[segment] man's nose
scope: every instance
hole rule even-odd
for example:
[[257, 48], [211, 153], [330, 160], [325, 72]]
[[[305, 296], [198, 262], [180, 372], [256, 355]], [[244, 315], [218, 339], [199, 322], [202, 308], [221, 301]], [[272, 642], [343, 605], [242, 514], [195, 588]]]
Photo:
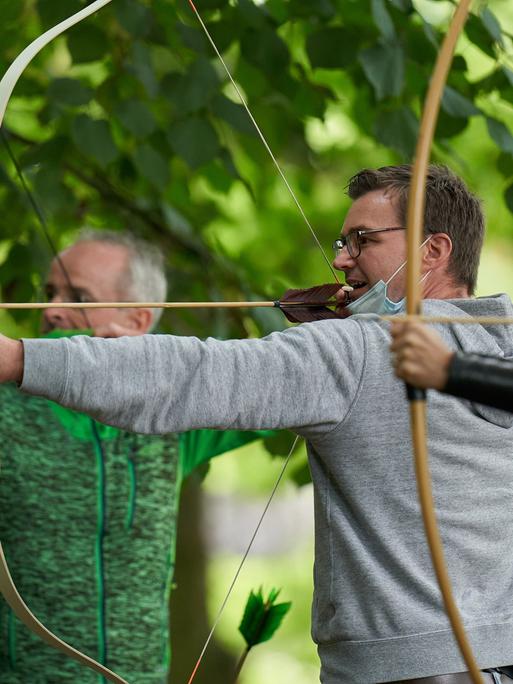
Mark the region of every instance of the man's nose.
[[339, 250], [333, 261], [333, 267], [337, 270], [344, 271], [349, 268], [355, 266], [356, 260], [352, 257], [351, 257], [348, 251], [347, 246], [345, 246]]
[[52, 324], [57, 327], [62, 327], [62, 322], [66, 321], [68, 312], [66, 309], [58, 308], [50, 308], [43, 311], [43, 317], [47, 322]]
[[[53, 327], [64, 327], [68, 318], [69, 310], [58, 306], [54, 308], [45, 309], [43, 312], [43, 319]], [[66, 301], [66, 299], [58, 294], [55, 294], [47, 300], [49, 304], [60, 304]]]

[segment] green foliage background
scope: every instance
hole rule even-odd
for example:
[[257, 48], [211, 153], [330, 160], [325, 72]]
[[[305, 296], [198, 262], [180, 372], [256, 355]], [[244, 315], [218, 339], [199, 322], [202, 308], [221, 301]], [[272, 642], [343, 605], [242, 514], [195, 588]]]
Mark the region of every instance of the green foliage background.
[[[23, 75], [15, 91], [5, 121], [28, 178], [48, 218], [54, 240], [61, 247], [69, 243], [80, 226], [127, 228], [161, 245], [167, 256], [173, 299], [276, 298], [286, 286], [304, 286], [332, 278], [186, 0], [114, 0], [107, 7], [48, 46]], [[415, 143], [419, 114], [435, 56], [453, 3], [422, 0], [271, 0], [257, 4], [249, 0], [200, 0], [197, 5], [325, 247], [329, 247], [339, 228], [346, 203], [344, 188], [348, 177], [360, 167], [410, 159]], [[513, 210], [513, 176], [511, 14], [504, 0], [476, 4], [450, 75], [436, 137], [435, 158], [450, 161], [478, 192], [490, 189], [501, 220], [491, 222], [492, 233], [509, 240], [509, 210]], [[5, 154], [0, 157], [2, 224], [0, 239], [0, 285], [5, 300], [37, 300], [50, 255]], [[34, 36], [84, 5], [80, 0], [0, 0], [3, 20], [0, 30], [2, 71]], [[227, 335], [261, 334], [283, 325], [276, 312], [176, 313], [165, 318], [165, 329], [188, 333]], [[17, 314], [17, 321], [36, 331], [35, 314]]]
[[[28, 180], [46, 214], [52, 237], [60, 249], [70, 243], [81, 226], [128, 229], [160, 245], [166, 254], [172, 300], [278, 298], [286, 287], [306, 287], [332, 277], [186, 0], [114, 0], [106, 8], [45, 48], [22, 77], [8, 108], [5, 125]], [[329, 246], [338, 233], [347, 204], [344, 189], [348, 178], [361, 167], [412, 160], [422, 103], [436, 54], [455, 3], [437, 0], [197, 0], [198, 7], [329, 256]], [[480, 291], [513, 290], [511, 278], [513, 190], [513, 11], [510, 0], [476, 1], [449, 78], [436, 135], [434, 159], [451, 164], [484, 199], [490, 225]], [[4, 301], [38, 301], [51, 254], [4, 151], [0, 149], [0, 289]], [[0, 72], [4, 72], [18, 53], [41, 32], [86, 4], [80, 0], [0, 0]], [[183, 312], [164, 315], [163, 330], [184, 334], [227, 336], [260, 335], [285, 326], [278, 312], [263, 310], [254, 312]], [[0, 315], [3, 332], [37, 334], [38, 318], [34, 312]]]

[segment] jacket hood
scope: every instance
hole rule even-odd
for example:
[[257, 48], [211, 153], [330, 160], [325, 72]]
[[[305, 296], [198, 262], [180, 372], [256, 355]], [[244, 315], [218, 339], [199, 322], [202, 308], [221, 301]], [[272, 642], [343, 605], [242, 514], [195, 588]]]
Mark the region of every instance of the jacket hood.
[[[503, 324], [488, 325], [476, 324], [450, 324], [442, 326], [441, 332], [444, 338], [453, 342], [460, 351], [498, 357], [513, 361], [513, 325]], [[507, 293], [488, 296], [468, 299], [440, 300], [425, 300], [423, 308], [425, 315], [459, 317], [491, 316], [504, 317], [513, 317], [513, 304]], [[469, 402], [474, 412], [484, 419], [504, 428], [509, 428], [513, 426], [513, 412], [507, 412], [480, 404]]]

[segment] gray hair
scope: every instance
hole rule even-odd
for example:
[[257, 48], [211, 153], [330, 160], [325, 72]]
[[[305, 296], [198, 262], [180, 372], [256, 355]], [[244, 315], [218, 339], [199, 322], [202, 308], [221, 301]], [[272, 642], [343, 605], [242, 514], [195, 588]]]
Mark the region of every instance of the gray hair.
[[[150, 301], [163, 302], [166, 298], [168, 285], [165, 270], [163, 254], [159, 248], [147, 241], [137, 237], [127, 231], [121, 232], [110, 230], [100, 230], [85, 228], [80, 231], [75, 244], [82, 242], [97, 242], [115, 245], [126, 248], [129, 260], [127, 272], [124, 276], [120, 286], [124, 296], [130, 301]], [[162, 314], [162, 309], [151, 309], [152, 315], [151, 329], [155, 328]]]

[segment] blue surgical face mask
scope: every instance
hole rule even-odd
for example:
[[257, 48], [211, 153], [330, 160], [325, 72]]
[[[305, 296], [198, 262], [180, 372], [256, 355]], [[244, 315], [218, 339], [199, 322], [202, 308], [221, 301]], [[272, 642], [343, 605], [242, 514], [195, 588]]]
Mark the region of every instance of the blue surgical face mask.
[[[406, 298], [402, 298], [399, 302], [395, 302], [390, 299], [387, 294], [387, 288], [392, 279], [403, 269], [407, 262], [405, 261], [399, 267], [390, 277], [386, 282], [381, 279], [376, 283], [363, 295], [354, 301], [349, 303], [346, 308], [353, 314], [365, 314], [392, 315], [398, 313], [404, 306]], [[430, 239], [429, 236], [420, 246], [421, 249]], [[422, 277], [421, 282], [429, 275], [429, 272]]]

